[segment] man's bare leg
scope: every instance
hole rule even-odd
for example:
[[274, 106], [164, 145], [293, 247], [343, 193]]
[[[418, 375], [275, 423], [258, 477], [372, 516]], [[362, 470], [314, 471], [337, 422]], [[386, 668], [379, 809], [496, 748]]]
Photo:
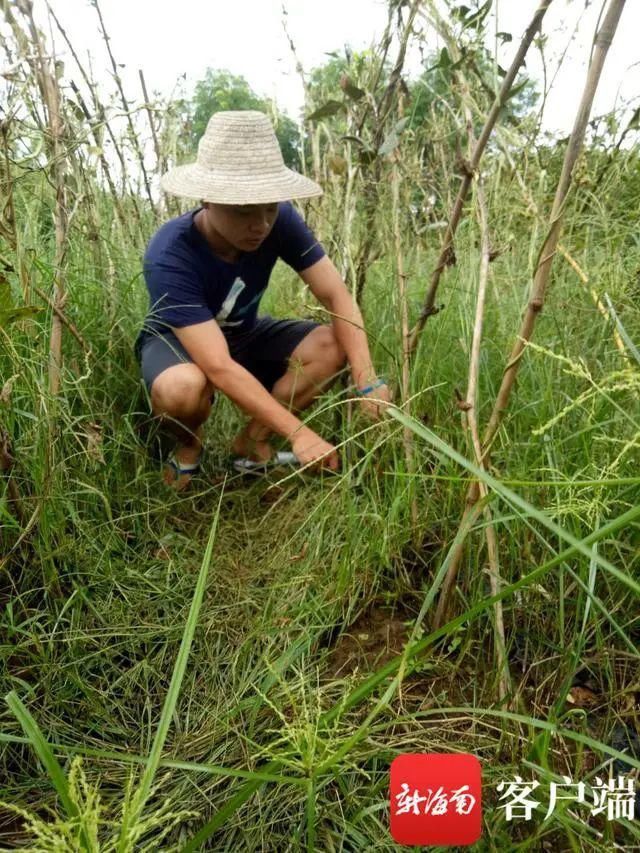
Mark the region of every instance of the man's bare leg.
[[[329, 387], [344, 364], [345, 356], [334, 336], [330, 326], [320, 326], [309, 333], [291, 354], [289, 369], [275, 384], [271, 392], [272, 396], [295, 413], [299, 413], [311, 405], [314, 400]], [[252, 419], [235, 438], [232, 447], [236, 454], [254, 459], [265, 460], [270, 458], [273, 453], [269, 440], [272, 431], [256, 419]]]
[[[174, 452], [175, 459], [180, 466], [196, 463], [200, 456], [202, 447], [203, 425], [210, 414], [212, 387], [201, 370], [195, 364], [185, 363], [169, 367], [159, 375], [153, 383], [151, 390], [151, 400], [153, 413], [162, 418], [166, 425], [177, 438], [179, 443]], [[187, 486], [191, 478], [190, 474], [184, 474], [177, 478], [171, 469], [167, 468], [164, 473], [164, 481], [180, 490]]]

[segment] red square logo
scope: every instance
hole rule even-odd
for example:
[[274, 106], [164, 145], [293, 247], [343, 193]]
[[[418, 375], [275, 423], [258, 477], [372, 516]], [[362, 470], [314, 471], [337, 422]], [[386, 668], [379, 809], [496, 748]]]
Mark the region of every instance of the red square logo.
[[406, 845], [462, 846], [474, 844], [481, 836], [481, 766], [477, 758], [470, 754], [432, 754], [416, 753], [397, 756], [391, 764], [390, 777], [391, 835], [396, 842]]

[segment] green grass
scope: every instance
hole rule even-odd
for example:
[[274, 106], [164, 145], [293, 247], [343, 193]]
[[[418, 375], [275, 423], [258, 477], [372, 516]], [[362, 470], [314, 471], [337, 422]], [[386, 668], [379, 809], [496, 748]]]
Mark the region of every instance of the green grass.
[[[55, 403], [46, 394], [47, 312], [0, 330], [1, 379], [18, 376], [0, 409], [0, 420], [10, 437], [23, 516], [20, 521], [3, 485], [0, 512], [4, 590], [1, 634], [2, 692], [11, 698], [2, 710], [0, 799], [6, 803], [2, 845], [36, 849], [35, 832], [48, 833], [43, 842], [109, 849], [197, 849], [203, 841], [215, 850], [392, 850], [386, 801], [389, 763], [401, 751], [469, 750], [483, 759], [486, 799], [482, 849], [605, 849], [614, 842], [611, 824], [578, 821], [575, 812], [560, 808], [550, 821], [508, 826], [497, 803], [496, 783], [516, 773], [548, 783], [565, 773], [589, 782], [622, 755], [614, 731], [637, 724], [639, 485], [638, 365], [620, 358], [611, 331], [568, 266], [558, 257], [548, 300], [524, 363], [485, 478], [498, 537], [507, 648], [513, 691], [509, 706], [499, 702], [482, 518], [462, 534], [467, 544], [455, 594], [455, 616], [437, 632], [429, 625], [461, 517], [468, 480], [477, 476], [453, 391], [465, 389], [478, 259], [474, 226], [468, 218], [459, 231], [457, 266], [446, 273], [441, 296], [446, 308], [428, 322], [411, 374], [411, 418], [397, 411], [379, 425], [345, 417], [347, 392], [336, 387], [310, 416], [312, 425], [342, 446], [344, 465], [340, 478], [289, 477], [278, 483], [248, 483], [224, 474], [229, 443], [241, 420], [228, 401], [219, 401], [208, 426], [205, 471], [190, 494], [177, 495], [160, 484], [159, 470], [137, 432], [148, 411], [130, 347], [146, 306], [136, 248], [111, 243], [115, 290], [107, 290], [104, 266], [75, 233], [70, 242], [68, 312], [93, 350], [87, 358], [66, 334], [63, 391]], [[493, 186], [491, 232], [506, 249], [493, 263], [482, 356], [479, 417], [486, 421], [530, 280], [531, 245], [515, 187]], [[640, 341], [640, 321], [632, 310], [640, 247], [633, 237], [638, 224], [611, 203], [572, 220], [564, 239], [599, 290], [609, 292], [630, 341]], [[336, 676], [332, 651], [374, 602], [408, 623], [404, 655], [374, 664], [369, 659]], [[372, 269], [363, 305], [376, 361], [397, 387], [399, 340], [392, 265], [386, 255]], [[284, 267], [278, 271], [265, 308], [280, 316], [309, 314], [309, 299]], [[413, 316], [438, 246], [431, 235], [418, 258], [407, 241]], [[24, 236], [38, 261], [30, 266], [35, 282], [49, 288], [51, 255], [30, 224]], [[595, 707], [584, 710], [566, 701], [575, 681], [589, 685], [597, 697]], [[408, 423], [414, 434], [416, 468], [407, 472], [400, 430]], [[410, 503], [415, 496], [419, 509], [419, 529], [412, 529]], [[627, 844], [638, 843], [638, 829], [621, 827]]]

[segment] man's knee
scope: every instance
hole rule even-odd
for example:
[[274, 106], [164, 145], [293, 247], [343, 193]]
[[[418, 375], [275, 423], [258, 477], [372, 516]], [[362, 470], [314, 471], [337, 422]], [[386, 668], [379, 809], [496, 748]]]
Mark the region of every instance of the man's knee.
[[317, 340], [317, 359], [326, 365], [328, 371], [332, 373], [338, 372], [345, 366], [346, 360], [346, 354], [342, 346], [336, 337], [333, 328], [327, 325], [316, 328]]
[[211, 386], [202, 370], [194, 364], [181, 364], [167, 369], [156, 378], [151, 388], [151, 400], [153, 409], [156, 414], [166, 414], [177, 418], [184, 417], [194, 414], [202, 409], [211, 392]]

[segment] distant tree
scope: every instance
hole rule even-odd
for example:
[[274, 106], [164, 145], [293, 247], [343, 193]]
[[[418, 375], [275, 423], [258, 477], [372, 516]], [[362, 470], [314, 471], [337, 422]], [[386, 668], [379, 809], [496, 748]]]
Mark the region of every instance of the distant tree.
[[259, 96], [253, 91], [244, 77], [232, 74], [225, 70], [208, 68], [203, 78], [196, 83], [192, 97], [184, 103], [186, 136], [184, 147], [184, 156], [196, 153], [198, 141], [203, 134], [210, 118], [213, 113], [224, 110], [257, 110], [268, 114], [273, 122], [286, 165], [295, 169], [299, 168], [300, 160], [300, 147], [299, 132], [296, 124], [289, 116], [275, 111], [272, 102]]
[[[436, 123], [440, 134], [451, 126], [451, 114], [459, 97], [454, 92], [454, 73], [458, 67], [464, 71], [470, 86], [474, 89], [477, 102], [489, 106], [505, 72], [494, 60], [490, 52], [480, 44], [462, 48], [463, 60], [454, 64], [444, 47], [440, 52], [427, 55], [423, 61], [424, 71], [415, 79], [403, 77], [407, 126], [419, 136], [432, 134]], [[355, 52], [346, 47], [343, 54], [337, 52], [329, 53], [329, 61], [312, 69], [308, 79], [308, 113], [312, 119], [322, 120], [335, 136], [346, 132], [346, 115], [355, 103], [364, 105], [367, 111], [371, 99], [377, 99], [389, 82], [390, 64], [387, 60], [380, 68], [380, 58], [371, 50]], [[521, 74], [503, 111], [502, 121], [518, 124], [530, 114], [539, 96], [534, 83], [527, 77]], [[476, 132], [480, 130], [483, 121], [478, 116]], [[452, 141], [456, 132], [451, 128]], [[367, 120], [375, 122], [375, 115]]]

